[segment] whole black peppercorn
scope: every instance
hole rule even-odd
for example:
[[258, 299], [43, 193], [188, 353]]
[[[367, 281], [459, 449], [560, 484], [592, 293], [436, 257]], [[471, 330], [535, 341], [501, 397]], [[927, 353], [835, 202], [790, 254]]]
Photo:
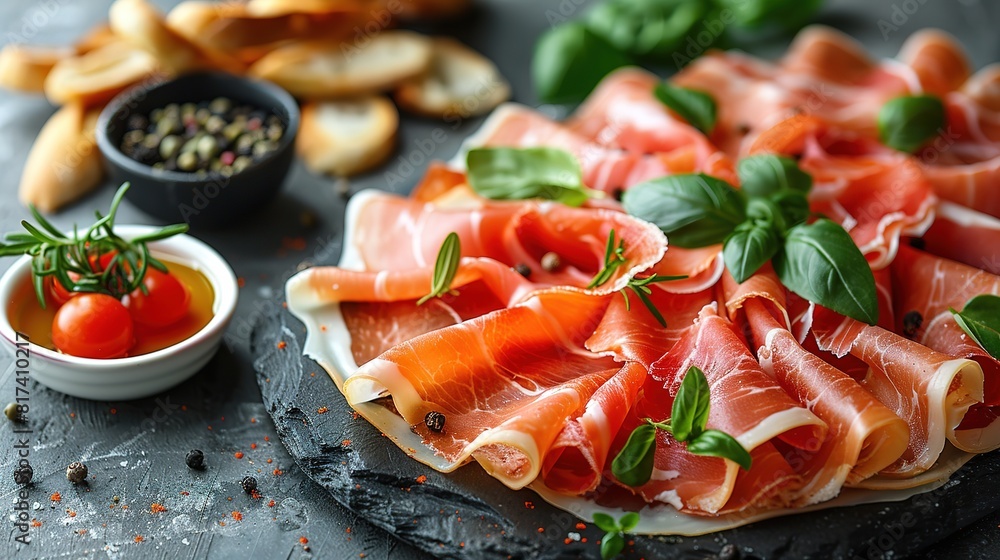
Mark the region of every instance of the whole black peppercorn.
[[913, 338], [917, 330], [921, 327], [923, 320], [922, 316], [917, 310], [913, 310], [906, 313], [903, 318], [903, 334], [908, 338]]
[[204, 454], [201, 450], [193, 449], [186, 454], [185, 461], [187, 466], [192, 469], [199, 470], [205, 470], [205, 459]]
[[424, 422], [428, 429], [434, 432], [438, 433], [442, 432], [445, 424], [446, 418], [444, 414], [436, 411], [431, 411], [425, 415]]
[[81, 462], [77, 461], [72, 463], [67, 467], [66, 474], [67, 479], [74, 484], [78, 484], [85, 481], [88, 474], [88, 468]]
[[13, 475], [15, 483], [19, 485], [24, 485], [30, 483], [33, 476], [33, 470], [30, 465], [26, 465], [23, 467], [19, 468], [14, 471]]
[[615, 188], [613, 191], [612, 195], [614, 199], [620, 202], [622, 200], [624, 192], [624, 189], [620, 188]]
[[720, 551], [716, 557], [720, 560], [738, 560], [740, 557], [740, 552], [735, 545], [731, 544], [726, 544]]
[[517, 272], [525, 278], [529, 278], [531, 274], [531, 268], [527, 264], [523, 263], [517, 263], [514, 268], [516, 272]]
[[244, 491], [248, 494], [252, 494], [257, 488], [257, 481], [254, 477], [250, 476], [246, 476], [241, 480], [240, 485]]

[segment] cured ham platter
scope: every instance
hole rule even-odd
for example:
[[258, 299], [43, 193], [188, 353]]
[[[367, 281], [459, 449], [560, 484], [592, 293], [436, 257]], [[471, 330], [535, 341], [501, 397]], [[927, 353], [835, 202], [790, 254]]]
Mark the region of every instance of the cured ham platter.
[[[994, 250], [1000, 227], [993, 188], [1000, 151], [996, 129], [1000, 74], [995, 66], [972, 73], [956, 40], [935, 30], [914, 33], [894, 60], [874, 61], [850, 38], [825, 27], [803, 30], [782, 58], [770, 61], [731, 51], [709, 53], [666, 81], [634, 67], [608, 73], [570, 118], [560, 121], [515, 103], [497, 108], [450, 162], [434, 162], [408, 198], [373, 189], [356, 194], [347, 207], [340, 263], [303, 270], [286, 284], [287, 306], [259, 324], [255, 340], [262, 389], [279, 426], [289, 421], [286, 444], [340, 502], [434, 555], [479, 557], [672, 556], [687, 552], [799, 557], [897, 554], [917, 552], [997, 507], [981, 491], [993, 483], [1000, 444], [1000, 280]], [[920, 520], [955, 522], [933, 531]]]

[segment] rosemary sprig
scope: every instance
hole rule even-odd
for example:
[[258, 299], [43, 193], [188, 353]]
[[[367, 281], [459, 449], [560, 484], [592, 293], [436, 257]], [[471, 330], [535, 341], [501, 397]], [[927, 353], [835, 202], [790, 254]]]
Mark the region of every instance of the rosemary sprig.
[[432, 298], [441, 296], [452, 291], [451, 285], [457, 272], [461, 257], [461, 246], [459, 237], [455, 232], [451, 232], [446, 237], [438, 253], [435, 265], [430, 292], [417, 301], [417, 305], [421, 305]]
[[587, 289], [593, 289], [607, 282], [613, 275], [616, 269], [623, 265], [626, 261], [624, 254], [625, 247], [623, 238], [615, 246], [615, 230], [611, 228], [607, 242], [604, 266], [594, 277], [587, 286]]
[[[167, 267], [149, 253], [147, 243], [170, 237], [188, 231], [188, 224], [176, 224], [127, 240], [115, 235], [114, 224], [117, 211], [130, 183], [124, 183], [117, 192], [107, 215], [96, 212], [97, 221], [81, 234], [75, 224], [71, 235], [65, 234], [43, 217], [32, 204], [28, 207], [37, 225], [23, 219], [21, 223], [27, 233], [7, 233], [0, 245], [0, 256], [31, 255], [32, 284], [41, 307], [45, 307], [45, 279], [51, 276], [68, 291], [80, 293], [100, 293], [120, 298], [136, 289], [147, 291], [143, 282], [148, 266], [166, 273]], [[99, 264], [102, 256], [110, 253], [114, 255], [103, 269]]]
[[[667, 327], [666, 322], [662, 315], [649, 297], [653, 290], [647, 286], [654, 283], [669, 281], [680, 280], [688, 277], [684, 275], [676, 276], [668, 276], [655, 274], [644, 278], [634, 278], [630, 279], [626, 287], [636, 294], [640, 300], [647, 308], [662, 327]], [[623, 288], [621, 292], [625, 300], [626, 310], [630, 310], [630, 300], [627, 292]]]

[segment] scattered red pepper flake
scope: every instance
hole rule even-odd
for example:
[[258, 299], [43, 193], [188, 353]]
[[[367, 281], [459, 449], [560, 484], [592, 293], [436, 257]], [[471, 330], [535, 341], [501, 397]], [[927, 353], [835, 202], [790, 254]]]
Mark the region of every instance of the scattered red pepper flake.
[[427, 479], [426, 475], [419, 475], [416, 479], [417, 483], [421, 484], [426, 483]]
[[273, 460], [272, 458], [268, 458], [266, 461], [266, 463], [270, 464], [274, 461]]
[[535, 506], [534, 506], [533, 502], [529, 501], [525, 501], [524, 504], [525, 508], [530, 509], [534, 509]]
[[136, 535], [133, 540], [134, 540], [135, 543], [141, 543], [146, 539], [141, 535]]
[[225, 521], [220, 521], [218, 522], [219, 526], [226, 526], [226, 525]]
[[129, 508], [129, 506], [127, 505], [122, 505], [121, 508], [123, 510], [128, 510]]
[[347, 447], [351, 445], [351, 443], [352, 443], [350, 439], [344, 439], [342, 442], [342, 446]]
[[269, 442], [270, 440], [269, 436], [264, 436], [264, 441]]
[[277, 348], [281, 350], [283, 350], [287, 347], [287, 343], [286, 342], [282, 340], [277, 343]]
[[76, 417], [76, 413], [74, 412], [70, 412], [69, 414], [70, 418], [74, 418]]
[[67, 510], [67, 513], [70, 518], [74, 518], [77, 516], [77, 512], [72, 510]]
[[111, 408], [110, 411], [111, 414], [113, 415], [117, 414], [117, 409], [115, 408]]
[[180, 491], [180, 494], [184, 496], [189, 496], [190, 494], [190, 492], [186, 491]]
[[38, 527], [42, 526], [42, 522], [35, 518], [34, 517], [31, 521], [31, 526], [34, 527]]
[[187, 405], [181, 405], [181, 410], [183, 411], [187, 411]]
[[545, 529], [542, 527], [538, 527], [537, 530], [538, 533], [544, 533]]
[[576, 522], [575, 528], [578, 530], [584, 530], [587, 528], [586, 524], [582, 522], [578, 522], [577, 524]]
[[150, 511], [154, 514], [163, 512], [168, 511], [166, 507], [159, 503], [152, 503], [150, 507]]
[[234, 457], [237, 459], [241, 459], [244, 457], [244, 453], [239, 451], [234, 453]]
[[276, 476], [280, 476], [284, 473], [278, 468], [275, 468], [273, 471], [273, 475]]
[[250, 446], [251, 449], [254, 450], [257, 448], [257, 444], [255, 443], [251, 443]]
[[276, 503], [273, 499], [269, 501], [267, 505], [270, 509], [271, 508], [275, 507]]
[[580, 541], [582, 543], [586, 543], [588, 539], [586, 537], [582, 537]]
[[314, 372], [310, 372], [310, 377], [316, 377], [316, 373]]
[[462, 548], [466, 547], [465, 546], [464, 540], [463, 542], [461, 542], [460, 541], [459, 546]]
[[564, 544], [567, 545], [568, 545], [573, 541], [568, 537], [567, 536], [564, 540]]
[[250, 495], [252, 499], [261, 499], [262, 497], [258, 489], [254, 489], [251, 493]]
[[325, 325], [320, 325], [320, 327], [321, 331], [326, 332], [327, 330], [327, 326]]
[[238, 511], [232, 511], [231, 514], [232, 519], [236, 521], [242, 521], [243, 517], [242, 513]]
[[50, 496], [50, 500], [54, 502], [61, 502], [61, 495], [59, 492], [55, 492]]
[[324, 406], [317, 408], [317, 413], [320, 414], [324, 414], [328, 412], [329, 411], [328, 407]]
[[351, 527], [347, 527], [345, 532], [349, 534], [352, 532], [352, 531]]
[[256, 418], [251, 417], [253, 418], [250, 419], [250, 423], [252, 423], [252, 424], [257, 422]]
[[206, 428], [210, 431], [214, 430], [213, 429], [211, 425], [207, 426], [208, 427]]
[[237, 278], [237, 283], [239, 288], [243, 288], [245, 285], [245, 279], [241, 276]]
[[85, 535], [88, 532], [87, 529], [79, 529], [76, 533], [81, 536]]
[[305, 536], [301, 536], [299, 540], [300, 544], [304, 545], [307, 544], [308, 544], [309, 540]]

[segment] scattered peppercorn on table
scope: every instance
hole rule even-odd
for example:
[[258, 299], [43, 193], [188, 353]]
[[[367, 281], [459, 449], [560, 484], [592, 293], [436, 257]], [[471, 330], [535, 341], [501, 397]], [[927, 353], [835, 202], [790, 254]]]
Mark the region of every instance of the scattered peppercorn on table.
[[[480, 117], [451, 122], [402, 117], [397, 150], [380, 169], [347, 184], [310, 173], [297, 161], [280, 196], [265, 210], [227, 230], [190, 232], [223, 254], [240, 277], [240, 303], [221, 350], [200, 373], [178, 387], [151, 398], [122, 402], [87, 401], [62, 395], [21, 377], [7, 353], [0, 355], [0, 406], [6, 406], [0, 428], [0, 494], [6, 496], [7, 537], [0, 546], [0, 558], [77, 557], [143, 558], [156, 556], [186, 558], [383, 558], [417, 560], [429, 557], [337, 504], [328, 492], [299, 468], [281, 440], [269, 414], [271, 402], [262, 401], [253, 357], [266, 353], [252, 347], [254, 325], [280, 312], [285, 280], [306, 265], [336, 263], [340, 252], [346, 195], [371, 186], [406, 193], [432, 159], [450, 159], [463, 139], [478, 127]], [[280, 124], [220, 97], [197, 107], [174, 106], [132, 122], [120, 148], [131, 157], [156, 167], [223, 174], [235, 173], [263, 155], [282, 134]], [[473, 16], [440, 28], [493, 59], [511, 83], [516, 100], [533, 104], [529, 74], [533, 38], [554, 23], [578, 16], [590, 0], [479, 0]], [[923, 2], [914, 14], [886, 3], [830, 0], [827, 15], [848, 13], [860, 23], [856, 32], [881, 54], [892, 53], [908, 33], [929, 25], [952, 30], [972, 47], [978, 39], [982, 52], [969, 49], [978, 63], [1000, 59], [1000, 44], [993, 34], [970, 38], [967, 19], [973, 8]], [[4, 133], [0, 148], [0, 231], [16, 231], [29, 212], [16, 202], [19, 172], [34, 138], [53, 109], [45, 100], [0, 91], [0, 118]], [[1, 40], [61, 44], [106, 17], [110, 0], [54, 0], [50, 2], [7, 2], [0, 4]], [[939, 543], [928, 553], [930, 558], [976, 557], [976, 551], [1000, 548], [1000, 515], [992, 514]], [[116, 186], [106, 185], [51, 220], [59, 227], [93, 222], [92, 208], [108, 208]], [[298, 411], [301, 425], [336, 427], [352, 419], [342, 399], [325, 404]], [[399, 476], [397, 463], [407, 460], [395, 447], [385, 443], [387, 459], [373, 477]], [[600, 538], [592, 524], [570, 523], [557, 540]], [[297, 383], [324, 390], [330, 379], [318, 368], [297, 372]], [[127, 203], [120, 208], [118, 223], [158, 223]], [[341, 439], [339, 448], [379, 444], [377, 432], [366, 430], [368, 441]], [[30, 544], [15, 539], [17, 519], [25, 519]], [[549, 507], [525, 491], [525, 512]], [[289, 371], [262, 372], [261, 383], [278, 383]], [[77, 156], [74, 150], [97, 149], [92, 145], [67, 147], [65, 164]], [[428, 480], [423, 474], [408, 479], [415, 489]], [[31, 473], [15, 468], [23, 457], [31, 464]], [[169, 9], [177, 0], [156, 0], [159, 9]], [[444, 416], [427, 419], [436, 426], [445, 424]], [[990, 5], [993, 20], [1000, 18], [1000, 9]], [[2, 273], [14, 259], [0, 259]], [[588, 548], [592, 557], [600, 557], [597, 545]], [[298, 457], [311, 451], [293, 448]], [[275, 345], [275, 352], [295, 350]], [[555, 557], [556, 547], [541, 557]]]

